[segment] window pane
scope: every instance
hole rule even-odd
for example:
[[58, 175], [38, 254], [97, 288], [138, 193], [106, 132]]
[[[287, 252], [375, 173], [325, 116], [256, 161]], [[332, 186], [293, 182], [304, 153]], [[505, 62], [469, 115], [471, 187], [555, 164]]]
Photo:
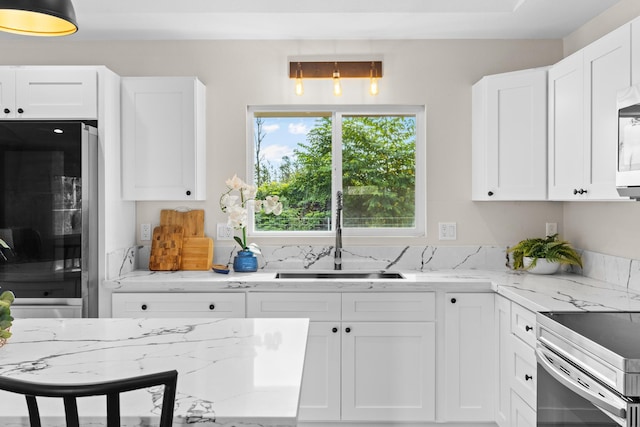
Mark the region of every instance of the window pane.
[[415, 165], [416, 123], [415, 116], [359, 116], [344, 116], [342, 123], [342, 174], [344, 198], [343, 224], [344, 228], [406, 228], [415, 226]]
[[310, 231], [319, 230], [326, 231], [331, 229], [331, 204], [332, 160], [331, 147], [332, 123], [330, 113], [307, 113], [301, 112], [296, 114], [288, 113], [277, 114], [271, 113], [266, 114], [256, 113], [254, 121], [254, 181], [258, 189], [258, 199], [270, 195], [278, 195], [283, 203], [284, 209], [280, 216], [268, 215], [257, 213], [255, 217], [255, 230], [260, 231]]

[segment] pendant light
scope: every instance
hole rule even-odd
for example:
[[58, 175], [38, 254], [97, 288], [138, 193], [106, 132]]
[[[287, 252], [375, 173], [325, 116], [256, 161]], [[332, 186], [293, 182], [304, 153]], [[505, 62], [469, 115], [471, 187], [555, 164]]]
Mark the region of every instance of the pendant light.
[[71, 0], [0, 0], [0, 31], [24, 35], [41, 36], [61, 36], [73, 34], [78, 30], [75, 13]]
[[342, 95], [342, 91], [340, 79], [340, 72], [339, 72], [337, 63], [336, 61], [334, 70], [332, 80], [333, 78], [333, 94], [336, 96], [340, 96]]
[[370, 87], [369, 91], [370, 95], [374, 96], [378, 95], [379, 91], [377, 72], [374, 62], [371, 63], [370, 76]]
[[304, 89], [302, 79], [302, 70], [301, 65], [298, 61], [297, 67], [295, 85], [295, 95], [300, 96], [304, 94]]

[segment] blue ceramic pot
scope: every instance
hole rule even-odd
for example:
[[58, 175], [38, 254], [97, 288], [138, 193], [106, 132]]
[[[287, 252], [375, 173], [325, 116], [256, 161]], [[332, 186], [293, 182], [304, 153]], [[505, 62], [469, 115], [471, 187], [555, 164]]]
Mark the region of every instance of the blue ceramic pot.
[[256, 272], [258, 267], [258, 262], [256, 257], [251, 251], [247, 250], [238, 251], [237, 256], [234, 257], [233, 267], [235, 272]]

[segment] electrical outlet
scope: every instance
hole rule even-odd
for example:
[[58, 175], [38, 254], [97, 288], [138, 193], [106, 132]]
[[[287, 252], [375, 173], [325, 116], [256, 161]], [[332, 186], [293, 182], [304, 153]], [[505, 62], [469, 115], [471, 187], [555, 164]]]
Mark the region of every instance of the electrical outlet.
[[558, 233], [557, 228], [557, 223], [546, 223], [546, 236], [550, 236]]
[[146, 224], [141, 224], [141, 235], [140, 240], [143, 241], [150, 241], [151, 239], [151, 224], [145, 223]]
[[233, 228], [228, 226], [226, 223], [218, 223], [217, 226], [217, 240], [233, 240], [234, 232], [233, 233]]
[[439, 236], [439, 240], [457, 240], [457, 223], [438, 223]]

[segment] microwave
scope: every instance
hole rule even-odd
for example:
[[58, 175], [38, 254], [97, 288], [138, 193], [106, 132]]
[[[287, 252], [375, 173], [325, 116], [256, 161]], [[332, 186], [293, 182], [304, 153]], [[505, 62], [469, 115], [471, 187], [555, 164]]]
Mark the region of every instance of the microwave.
[[640, 85], [635, 85], [619, 92], [617, 100], [618, 110], [618, 150], [616, 176], [616, 185], [618, 193], [622, 196], [631, 198], [636, 200], [640, 200]]

